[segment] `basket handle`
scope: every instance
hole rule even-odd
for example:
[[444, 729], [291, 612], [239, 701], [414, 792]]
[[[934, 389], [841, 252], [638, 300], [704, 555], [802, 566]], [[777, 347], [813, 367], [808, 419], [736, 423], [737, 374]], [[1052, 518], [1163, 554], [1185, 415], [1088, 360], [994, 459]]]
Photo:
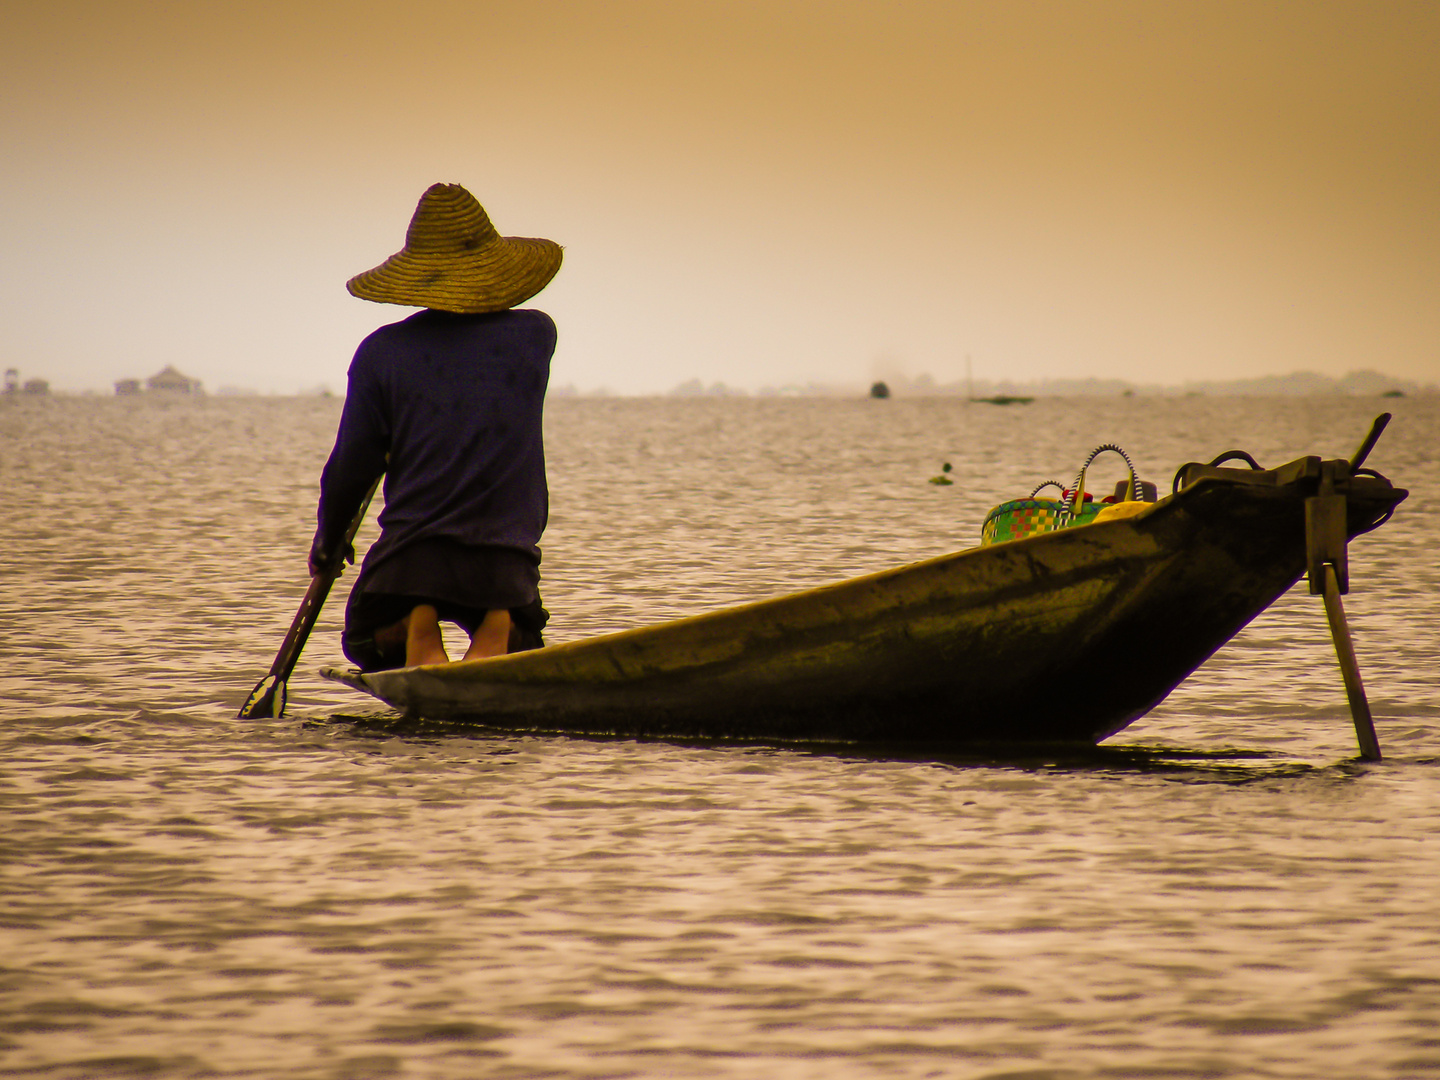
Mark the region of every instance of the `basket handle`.
[[1050, 486], [1053, 486], [1060, 490], [1062, 499], [1063, 499], [1064, 487], [1060, 482], [1052, 479], [1043, 482], [1036, 486], [1030, 493], [1028, 498], [1033, 499], [1037, 496], [1039, 492]]
[[1117, 452], [1124, 460], [1129, 471], [1129, 485], [1125, 501], [1138, 501], [1140, 497], [1140, 489], [1134, 464], [1124, 450], [1116, 444], [1109, 443], [1098, 446], [1091, 452], [1080, 469], [1072, 488], [1072, 494], [1068, 507], [1065, 511], [1066, 517], [1073, 517], [1083, 505], [1084, 495], [1084, 482], [1086, 471], [1095, 458], [1103, 452]]

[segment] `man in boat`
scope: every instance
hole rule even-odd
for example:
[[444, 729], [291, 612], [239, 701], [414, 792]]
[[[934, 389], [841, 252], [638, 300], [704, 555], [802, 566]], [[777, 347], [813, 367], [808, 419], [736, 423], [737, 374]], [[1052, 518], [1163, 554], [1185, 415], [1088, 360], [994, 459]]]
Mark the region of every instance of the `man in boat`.
[[461, 186], [435, 184], [424, 193], [410, 223], [404, 248], [381, 265], [349, 280], [348, 292], [366, 300], [424, 308], [402, 321], [383, 326], [361, 342], [349, 369], [347, 394], [336, 440], [321, 477], [317, 530], [308, 561], [312, 576], [332, 564], [372, 483], [385, 474], [381, 534], [367, 553], [347, 604], [342, 644], [346, 657], [366, 671], [449, 661], [439, 623], [455, 622], [471, 637], [465, 660], [539, 647], [547, 614], [539, 602], [539, 540], [548, 518], [548, 497], [542, 439], [542, 411], [557, 331], [542, 311], [515, 309], [547, 285], [561, 266], [562, 248], [549, 240], [500, 236], [477, 200]]

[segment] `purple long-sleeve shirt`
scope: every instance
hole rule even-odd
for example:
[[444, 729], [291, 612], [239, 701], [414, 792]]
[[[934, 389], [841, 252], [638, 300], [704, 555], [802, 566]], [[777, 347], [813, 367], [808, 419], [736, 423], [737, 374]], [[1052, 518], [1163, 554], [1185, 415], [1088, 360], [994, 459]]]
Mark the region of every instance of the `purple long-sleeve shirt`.
[[381, 534], [365, 557], [368, 572], [419, 539], [445, 538], [469, 545], [492, 545], [517, 549], [539, 562], [538, 542], [549, 515], [542, 433], [542, 410], [557, 333], [550, 317], [534, 309], [460, 316], [428, 309], [375, 331], [360, 344], [349, 369], [348, 391], [334, 447], [322, 473], [317, 542], [328, 551], [336, 550], [370, 483], [385, 472]]

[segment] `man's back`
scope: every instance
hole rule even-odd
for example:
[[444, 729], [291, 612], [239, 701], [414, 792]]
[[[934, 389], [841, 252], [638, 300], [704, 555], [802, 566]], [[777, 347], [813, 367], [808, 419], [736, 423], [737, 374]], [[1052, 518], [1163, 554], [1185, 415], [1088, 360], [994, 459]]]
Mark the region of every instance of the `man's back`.
[[321, 514], [327, 530], [343, 517], [344, 506], [382, 470], [387, 472], [381, 537], [368, 558], [373, 565], [382, 562], [418, 539], [447, 538], [466, 544], [517, 548], [538, 559], [538, 541], [548, 515], [541, 417], [556, 333], [553, 322], [543, 312], [522, 309], [472, 316], [425, 310], [374, 332], [361, 344], [351, 365], [349, 390], [335, 448], [322, 476]]

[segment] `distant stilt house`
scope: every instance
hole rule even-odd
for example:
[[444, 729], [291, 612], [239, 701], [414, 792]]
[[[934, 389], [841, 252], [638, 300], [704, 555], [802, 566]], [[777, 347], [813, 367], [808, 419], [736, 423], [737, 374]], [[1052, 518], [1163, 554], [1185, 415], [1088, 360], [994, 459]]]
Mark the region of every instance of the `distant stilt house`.
[[115, 382], [114, 386], [115, 394], [121, 396], [135, 395], [140, 393], [141, 388], [139, 380], [135, 379], [123, 379]]
[[18, 369], [11, 368], [4, 371], [3, 395], [10, 396], [21, 394], [32, 396], [47, 396], [50, 392], [50, 386], [47, 380], [40, 378], [32, 378], [20, 383]]
[[171, 365], [167, 365], [162, 371], [146, 380], [146, 388], [152, 392], [198, 394], [202, 393], [200, 380], [194, 380], [182, 374]]

